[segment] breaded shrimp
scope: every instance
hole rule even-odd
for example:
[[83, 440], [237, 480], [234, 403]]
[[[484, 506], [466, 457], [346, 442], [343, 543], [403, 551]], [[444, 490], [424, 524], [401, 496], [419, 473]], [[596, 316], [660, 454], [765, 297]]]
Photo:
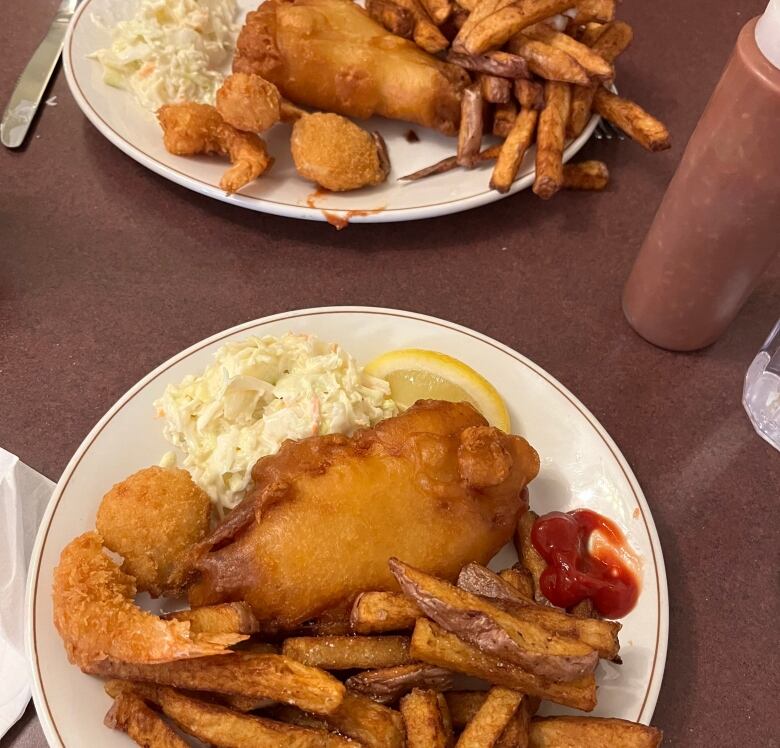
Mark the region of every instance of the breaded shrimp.
[[269, 129], [281, 119], [281, 98], [275, 85], [267, 81], [259, 75], [243, 73], [234, 73], [226, 78], [216, 95], [216, 109], [225, 122], [239, 130], [251, 132], [262, 132]]
[[112, 487], [102, 499], [96, 518], [96, 528], [103, 538], [105, 546], [123, 557], [122, 570], [135, 578], [138, 589], [157, 597], [165, 593], [180, 592], [183, 582], [187, 550], [195, 543], [203, 539], [208, 532], [211, 513], [211, 503], [207, 494], [196, 485], [187, 471], [176, 468], [149, 467], [139, 471]]
[[124, 572], [105, 553], [101, 536], [92, 531], [79, 536], [65, 547], [54, 572], [53, 595], [54, 624], [63, 639], [69, 660], [83, 669], [106, 659], [130, 663], [162, 663], [186, 658], [229, 653], [225, 648], [249, 637], [244, 635], [222, 634], [191, 634], [189, 622], [166, 621], [137, 607], [133, 600], [136, 590], [135, 580]]
[[377, 184], [386, 180], [390, 168], [384, 143], [378, 134], [371, 134], [340, 115], [329, 113], [316, 113], [302, 116], [294, 125], [291, 140], [292, 156], [299, 175], [333, 191], [346, 191]]
[[165, 148], [171, 153], [177, 155], [219, 154], [228, 156], [233, 165], [221, 178], [220, 187], [229, 193], [235, 192], [260, 175], [272, 165], [273, 159], [267, 152], [264, 141], [255, 134], [240, 131], [225, 122], [214, 107], [203, 104], [188, 102], [189, 103], [165, 105], [158, 110], [157, 116], [163, 131]]

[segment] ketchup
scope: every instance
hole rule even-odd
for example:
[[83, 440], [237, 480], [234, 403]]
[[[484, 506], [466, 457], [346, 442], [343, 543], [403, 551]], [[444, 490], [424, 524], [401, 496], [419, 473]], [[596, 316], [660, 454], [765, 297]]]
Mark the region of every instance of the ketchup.
[[[639, 582], [636, 572], [636, 563], [632, 566], [626, 559], [636, 561], [636, 557], [619, 528], [612, 522], [598, 513], [583, 509], [566, 513], [552, 512], [537, 519], [532, 528], [531, 538], [534, 546], [548, 565], [540, 577], [540, 590], [550, 602], [565, 609], [589, 598], [600, 615], [609, 618], [619, 618], [628, 614], [634, 607], [639, 595]], [[589, 543], [592, 533], [597, 530], [602, 542]]]

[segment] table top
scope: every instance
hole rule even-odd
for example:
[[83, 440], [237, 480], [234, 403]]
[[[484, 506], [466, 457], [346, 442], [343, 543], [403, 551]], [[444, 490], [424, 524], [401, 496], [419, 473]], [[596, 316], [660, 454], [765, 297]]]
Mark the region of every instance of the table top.
[[[621, 314], [620, 293], [631, 264], [684, 147], [742, 25], [761, 10], [765, 0], [695, 2], [624, 0], [620, 14], [635, 27], [635, 43], [619, 64], [620, 88], [668, 123], [675, 143], [669, 152], [650, 155], [631, 142], [589, 143], [580, 156], [605, 160], [614, 177], [605, 194], [561, 194], [545, 204], [528, 191], [479, 209], [444, 218], [401, 224], [354, 225], [339, 233], [327, 224], [295, 221], [246, 211], [196, 195], [146, 171], [100, 136], [77, 109], [60, 72], [50, 92], [57, 105], [45, 107], [25, 150], [0, 153], [0, 444], [55, 480], [86, 433], [117, 398], [150, 369], [193, 342], [231, 325], [283, 310], [320, 305], [355, 304], [405, 308], [449, 319], [479, 330], [524, 353], [572, 389], [612, 434], [636, 472], [654, 515], [664, 551], [669, 581], [671, 620], [666, 675], [654, 719], [670, 745], [777, 745], [775, 709], [778, 682], [775, 661], [778, 600], [776, 581], [780, 456], [754, 433], [739, 404], [743, 375], [780, 311], [780, 263], [774, 262], [728, 333], [710, 349], [689, 355], [656, 350], [633, 333]], [[0, 70], [0, 102], [4, 102], [54, 12], [56, 0], [29, 0], [4, 7], [0, 39], [7, 58]], [[45, 746], [32, 706], [0, 744], [17, 748]]]

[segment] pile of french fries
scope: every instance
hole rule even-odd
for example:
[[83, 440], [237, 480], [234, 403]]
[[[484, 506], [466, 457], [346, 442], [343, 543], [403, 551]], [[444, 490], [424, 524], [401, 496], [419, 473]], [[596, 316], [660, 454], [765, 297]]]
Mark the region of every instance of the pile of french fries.
[[[592, 161], [563, 166], [563, 152], [567, 140], [579, 136], [595, 112], [652, 152], [670, 147], [668, 128], [631, 100], [618, 96], [609, 89], [615, 77], [614, 61], [630, 44], [633, 34], [630, 25], [615, 19], [616, 0], [366, 0], [368, 13], [391, 32], [414, 41], [418, 46], [468, 70], [474, 82], [463, 95], [457, 154], [401, 179], [416, 180], [459, 167], [472, 168], [483, 162], [496, 161], [489, 185], [501, 193], [507, 192], [516, 178], [526, 152], [536, 142], [534, 193], [547, 200], [561, 189], [603, 190], [610, 176], [604, 163]], [[482, 149], [483, 135], [491, 133], [504, 139], [502, 144]]]
[[542, 699], [587, 712], [596, 706], [595, 669], [600, 658], [619, 663], [619, 623], [598, 618], [587, 603], [568, 612], [548, 605], [538, 589], [544, 563], [529, 539], [535, 515], [529, 511], [520, 521], [515, 541], [520, 563], [497, 574], [474, 562], [464, 567], [454, 585], [391, 558], [388, 563], [401, 592], [365, 591], [348, 608], [332, 612], [304, 626], [300, 634], [280, 640], [262, 632], [249, 607], [242, 603], [230, 603], [171, 614], [179, 620], [188, 620], [194, 631], [251, 635], [230, 654], [156, 664], [132, 665], [103, 660], [91, 672], [108, 678], [105, 691], [115, 700], [105, 719], [107, 726], [127, 732], [139, 745], [163, 748], [186, 747], [181, 732], [219, 748], [251, 748], [364, 746], [374, 748], [656, 748], [663, 737], [658, 729], [618, 719], [535, 716]]

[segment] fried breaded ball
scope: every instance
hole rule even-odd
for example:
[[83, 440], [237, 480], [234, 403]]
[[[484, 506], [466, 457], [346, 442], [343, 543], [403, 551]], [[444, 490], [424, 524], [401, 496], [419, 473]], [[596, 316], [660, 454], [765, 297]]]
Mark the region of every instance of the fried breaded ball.
[[275, 85], [258, 75], [238, 72], [227, 77], [216, 95], [216, 109], [226, 122], [239, 130], [253, 132], [262, 132], [270, 128], [280, 120], [281, 114], [280, 108], [281, 98]]
[[175, 592], [182, 584], [187, 550], [195, 543], [203, 539], [209, 529], [211, 506], [209, 496], [196, 485], [187, 471], [176, 468], [149, 467], [139, 471], [112, 487], [103, 498], [97, 514], [96, 526], [104, 541], [105, 546], [123, 557], [122, 570], [136, 579], [137, 587], [156, 597], [166, 592]]
[[381, 138], [374, 136], [340, 115], [329, 113], [316, 113], [303, 116], [294, 124], [291, 140], [292, 154], [296, 169], [301, 176], [333, 191], [346, 191], [381, 183], [387, 178], [389, 167]]

